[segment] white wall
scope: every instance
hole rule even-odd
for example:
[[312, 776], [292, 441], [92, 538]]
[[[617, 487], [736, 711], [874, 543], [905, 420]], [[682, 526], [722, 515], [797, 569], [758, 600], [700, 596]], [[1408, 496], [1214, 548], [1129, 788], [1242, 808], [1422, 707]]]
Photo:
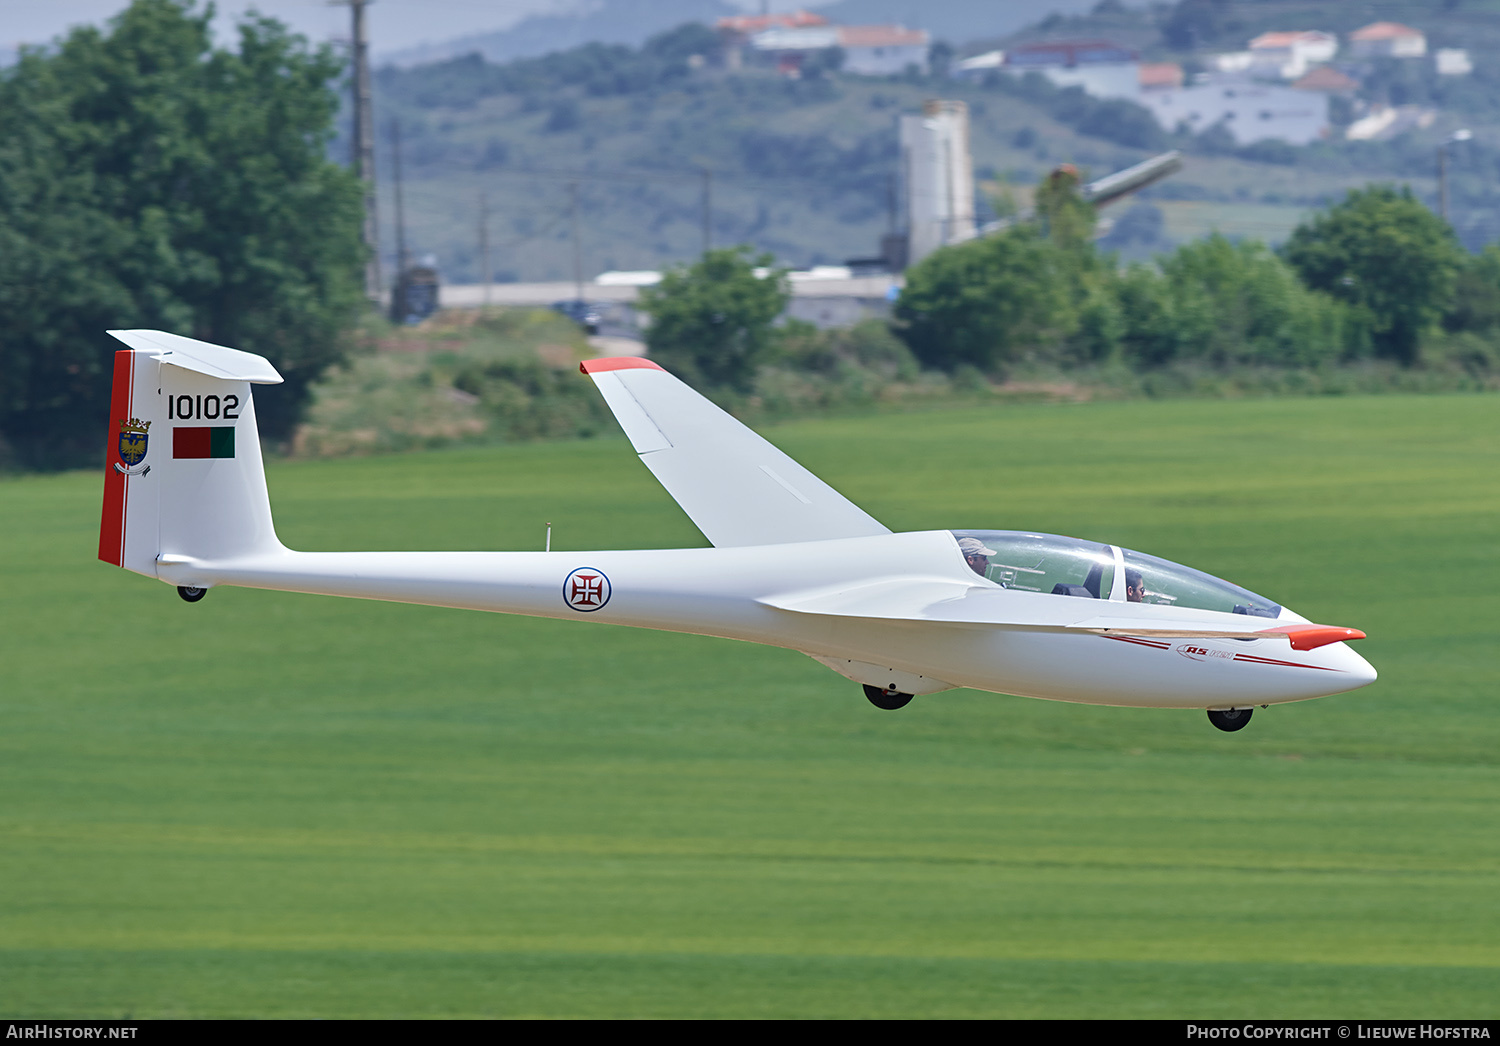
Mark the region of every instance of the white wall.
[[1019, 73], [1034, 71], [1040, 72], [1059, 87], [1081, 86], [1088, 95], [1098, 98], [1123, 98], [1135, 101], [1140, 92], [1140, 62], [1122, 62], [1118, 63], [1091, 63], [1070, 67], [1060, 66], [1041, 66], [1015, 69]]
[[866, 47], [845, 47], [842, 70], [855, 74], [877, 76], [901, 74], [910, 65], [916, 65], [924, 74], [928, 67], [928, 45], [915, 45]]
[[1279, 139], [1298, 145], [1311, 143], [1325, 136], [1330, 125], [1328, 116], [1329, 98], [1321, 92], [1305, 91], [1282, 86], [1245, 82], [1195, 85], [1183, 88], [1142, 92], [1139, 99], [1153, 114], [1164, 129], [1171, 131], [1184, 121], [1193, 133], [1199, 133], [1222, 121], [1239, 145], [1245, 145], [1262, 140]]

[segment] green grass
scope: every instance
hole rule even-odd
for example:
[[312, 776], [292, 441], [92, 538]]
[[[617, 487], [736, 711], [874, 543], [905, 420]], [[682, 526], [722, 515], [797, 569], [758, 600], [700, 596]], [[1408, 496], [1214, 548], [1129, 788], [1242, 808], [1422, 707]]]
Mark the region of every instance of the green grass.
[[[1495, 714], [1494, 624], [1500, 617], [1500, 431], [1493, 397], [1385, 397], [1316, 400], [1135, 402], [897, 414], [778, 425], [771, 438], [893, 527], [1023, 527], [1116, 541], [1221, 574], [1324, 622], [1362, 627], [1382, 681], [1354, 694], [1262, 711], [1243, 733], [1218, 734], [1200, 713], [1071, 706], [962, 691], [920, 699], [897, 714], [872, 709], [854, 686], [791, 651], [612, 627], [226, 589], [191, 607], [164, 587], [93, 561], [99, 478], [87, 473], [0, 483], [0, 1016], [695, 1016], [1496, 1017], [1500, 986], [1500, 719]], [[620, 439], [271, 466], [271, 491], [283, 539], [299, 548], [539, 548], [551, 520], [555, 548], [664, 547], [702, 541]]]

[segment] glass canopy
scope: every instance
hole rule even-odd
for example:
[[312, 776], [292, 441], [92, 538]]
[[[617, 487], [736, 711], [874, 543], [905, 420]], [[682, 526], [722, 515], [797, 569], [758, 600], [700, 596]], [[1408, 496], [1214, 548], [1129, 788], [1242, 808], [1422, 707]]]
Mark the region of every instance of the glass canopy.
[[1184, 565], [1114, 546], [1062, 536], [1010, 531], [952, 531], [973, 570], [1004, 588], [1062, 596], [1160, 604], [1276, 618], [1281, 606], [1243, 588]]

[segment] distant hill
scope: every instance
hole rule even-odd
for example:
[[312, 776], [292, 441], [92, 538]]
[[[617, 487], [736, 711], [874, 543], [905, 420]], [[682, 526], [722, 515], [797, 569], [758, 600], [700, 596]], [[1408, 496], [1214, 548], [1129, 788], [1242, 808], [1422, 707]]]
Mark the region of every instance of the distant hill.
[[592, 42], [637, 46], [656, 34], [686, 22], [712, 23], [721, 17], [743, 13], [741, 9], [722, 0], [586, 0], [571, 11], [555, 14], [530, 16], [507, 29], [399, 51], [382, 58], [382, 62], [405, 67], [439, 61], [477, 52], [495, 64], [565, 50]]
[[[655, 34], [692, 20], [711, 25], [720, 17], [745, 13], [746, 5], [720, 0], [583, 0], [568, 11], [527, 17], [510, 28], [398, 51], [381, 57], [381, 62], [406, 67], [477, 53], [496, 63], [563, 50], [591, 42], [638, 46]], [[810, 0], [802, 5], [840, 24], [899, 24], [928, 30], [934, 38], [958, 44], [973, 40], [1007, 35], [1049, 14], [1076, 15], [1091, 10], [1099, 0], [1039, 0], [1027, 4], [989, 0], [838, 0], [832, 4]]]
[[837, 24], [873, 24], [896, 23], [929, 31], [934, 38], [958, 45], [973, 40], [1007, 35], [1051, 14], [1073, 15], [1086, 12], [1097, 6], [1098, 0], [1037, 0], [1031, 3], [999, 2], [992, 0], [840, 0], [815, 10]]

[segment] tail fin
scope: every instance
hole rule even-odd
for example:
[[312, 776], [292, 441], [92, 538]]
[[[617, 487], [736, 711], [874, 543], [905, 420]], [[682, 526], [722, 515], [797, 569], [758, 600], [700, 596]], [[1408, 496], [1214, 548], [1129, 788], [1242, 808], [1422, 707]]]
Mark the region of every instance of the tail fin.
[[171, 555], [214, 560], [281, 549], [271, 518], [250, 383], [275, 384], [283, 379], [263, 357], [159, 331], [133, 330], [108, 332], [129, 347], [115, 353], [106, 480], [100, 530], [99, 559], [148, 576], [158, 576], [158, 557]]

